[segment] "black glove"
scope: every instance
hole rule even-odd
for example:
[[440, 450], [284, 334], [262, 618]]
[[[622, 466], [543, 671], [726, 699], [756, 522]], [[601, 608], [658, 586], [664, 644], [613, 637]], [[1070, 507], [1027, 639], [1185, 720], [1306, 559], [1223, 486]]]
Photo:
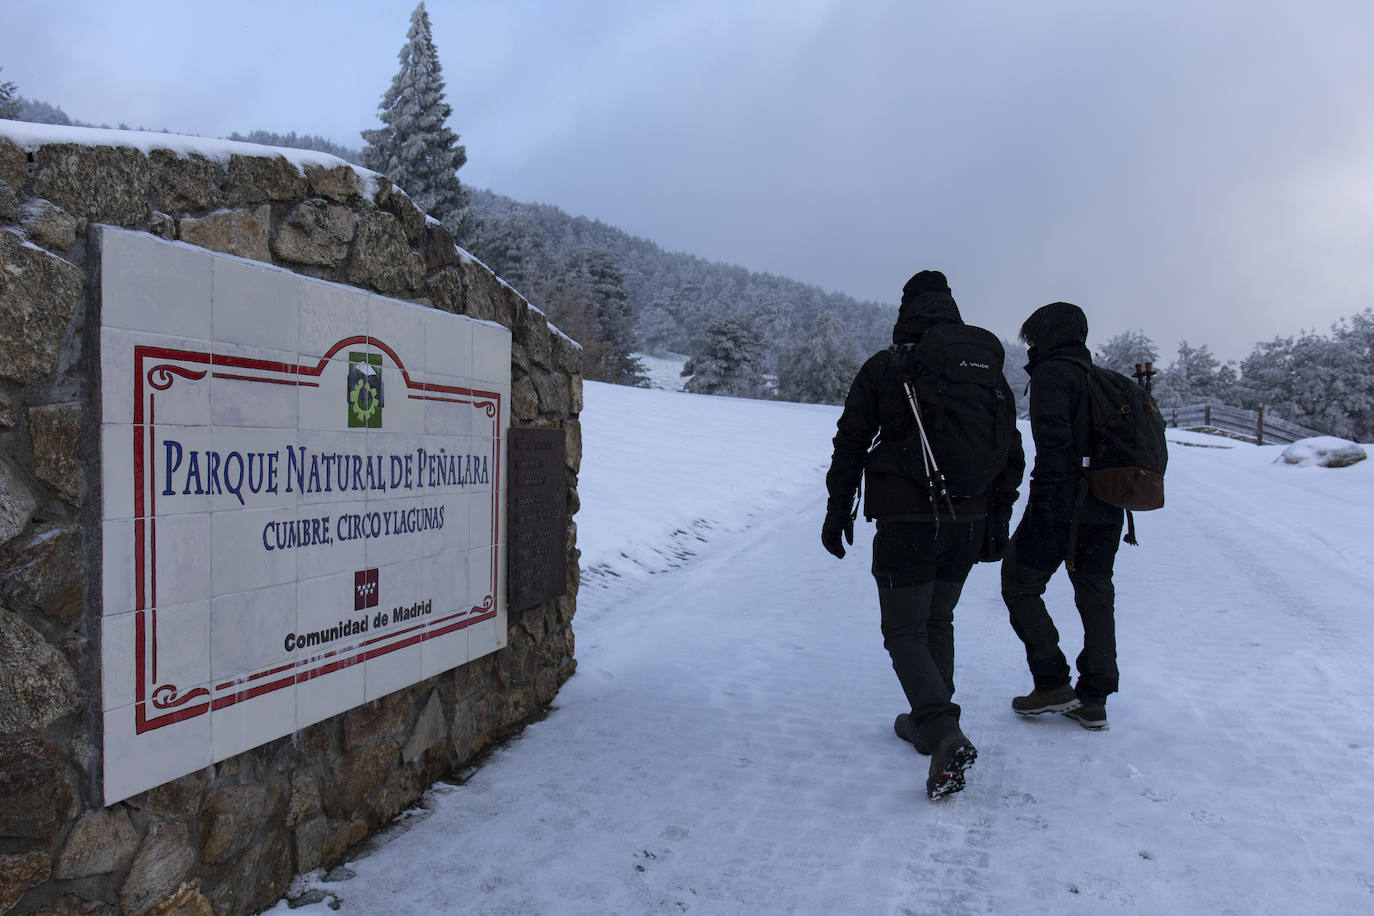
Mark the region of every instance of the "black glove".
[[854, 520], [848, 511], [828, 511], [822, 526], [821, 541], [826, 550], [837, 558], [843, 558], [846, 552], [842, 540], [842, 536], [852, 546], [853, 540]]
[[979, 562], [997, 562], [1003, 558], [1010, 539], [1010, 521], [1012, 510], [1011, 506], [996, 507], [987, 519], [985, 535], [979, 558]]

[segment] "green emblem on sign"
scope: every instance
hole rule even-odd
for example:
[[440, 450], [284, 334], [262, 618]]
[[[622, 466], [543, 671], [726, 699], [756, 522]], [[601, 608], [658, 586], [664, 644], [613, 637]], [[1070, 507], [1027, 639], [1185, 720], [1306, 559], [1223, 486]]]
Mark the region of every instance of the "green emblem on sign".
[[381, 371], [382, 359], [381, 354], [350, 352], [349, 357], [350, 365], [347, 382], [348, 426], [352, 428], [382, 428], [382, 409], [384, 405], [383, 386]]

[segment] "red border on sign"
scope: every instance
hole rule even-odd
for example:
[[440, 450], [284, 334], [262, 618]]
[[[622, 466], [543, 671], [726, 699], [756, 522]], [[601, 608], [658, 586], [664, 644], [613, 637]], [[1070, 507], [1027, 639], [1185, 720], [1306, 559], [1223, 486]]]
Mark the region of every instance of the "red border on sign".
[[[499, 501], [502, 446], [500, 393], [415, 380], [392, 348], [378, 339], [360, 335], [339, 340], [312, 366], [148, 345], [134, 345], [134, 414], [133, 423], [135, 570], [135, 732], [140, 734], [199, 716], [466, 628], [497, 617], [495, 594], [499, 570]], [[375, 346], [391, 358], [402, 375], [408, 399], [467, 404], [492, 420], [492, 534], [490, 591], [480, 604], [410, 627], [219, 684], [183, 692], [173, 685], [157, 683], [156, 487], [152, 482], [156, 419], [156, 393], [170, 388], [179, 379], [198, 381], [205, 378], [300, 387], [320, 387], [319, 378], [332, 357], [347, 346]]]

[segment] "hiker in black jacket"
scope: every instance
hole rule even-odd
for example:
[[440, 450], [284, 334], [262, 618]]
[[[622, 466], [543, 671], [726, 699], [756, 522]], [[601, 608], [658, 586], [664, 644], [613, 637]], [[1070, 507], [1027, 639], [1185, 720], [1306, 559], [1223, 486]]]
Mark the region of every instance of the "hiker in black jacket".
[[[856, 374], [837, 425], [832, 461], [826, 480], [829, 497], [822, 533], [822, 545], [837, 558], [845, 557], [844, 540], [853, 543], [854, 498], [862, 476], [866, 481], [863, 512], [878, 523], [873, 543], [872, 572], [877, 582], [884, 644], [911, 709], [898, 716], [894, 726], [898, 735], [932, 757], [926, 790], [931, 799], [963, 788], [963, 772], [976, 758], [976, 749], [959, 728], [960, 707], [952, 702], [954, 658], [953, 611], [969, 571], [977, 560], [998, 560], [1008, 541], [1009, 523], [1025, 463], [1014, 415], [1012, 393], [1003, 378], [1001, 344], [988, 332], [964, 325], [943, 273], [923, 270], [906, 284], [893, 334], [894, 347], [873, 355]], [[1006, 410], [983, 409], [981, 401], [969, 400], [973, 423], [995, 430], [1001, 451], [994, 460], [984, 453], [974, 458], [1000, 465], [986, 468], [980, 490], [944, 501], [931, 491], [924, 474], [913, 474], [912, 447], [921, 455], [912, 406], [902, 382], [914, 370], [903, 362], [913, 349], [898, 350], [903, 344], [940, 344], [940, 355], [951, 351], [943, 342], [951, 336], [971, 338], [967, 353], [980, 353], [979, 346], [990, 343], [989, 357], [974, 359], [982, 373], [976, 393]], [[922, 402], [922, 410], [937, 462], [958, 460], [963, 454], [949, 447], [942, 423], [953, 409]], [[949, 467], [952, 479], [967, 468]], [[930, 332], [942, 324], [959, 326]]]
[[[1088, 455], [1091, 419], [1087, 376], [1092, 358], [1086, 345], [1087, 321], [1080, 307], [1058, 301], [1036, 310], [1021, 327], [1020, 338], [1029, 346], [1030, 420], [1036, 454], [1029, 485], [1028, 504], [1003, 560], [1001, 586], [1013, 629], [1023, 642], [1035, 689], [1012, 700], [1013, 711], [1025, 715], [1062, 711], [1089, 729], [1106, 729], [1105, 699], [1118, 688], [1114, 617], [1113, 567], [1123, 524], [1123, 510], [1102, 502], [1081, 484], [1083, 456]], [[1070, 686], [1070, 670], [1059, 644], [1059, 635], [1042, 598], [1050, 577], [1071, 557], [1068, 572], [1084, 632], [1084, 644], [1076, 662], [1079, 677], [1076, 687]]]

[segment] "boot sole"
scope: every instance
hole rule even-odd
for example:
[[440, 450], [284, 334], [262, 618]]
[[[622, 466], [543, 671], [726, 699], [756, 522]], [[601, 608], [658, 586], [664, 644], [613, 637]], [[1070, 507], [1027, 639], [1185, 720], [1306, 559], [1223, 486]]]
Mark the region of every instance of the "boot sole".
[[1109, 730], [1109, 724], [1107, 720], [1086, 720], [1072, 714], [1072, 710], [1066, 713], [1066, 717], [1076, 722], [1086, 729], [1097, 731]]
[[963, 790], [966, 784], [964, 772], [975, 764], [977, 756], [977, 749], [971, 745], [964, 745], [954, 752], [949, 762], [936, 776], [933, 784], [927, 787], [928, 797], [933, 800], [938, 799]]
[[1026, 716], [1040, 715], [1048, 712], [1068, 713], [1078, 708], [1082, 705], [1081, 701], [1075, 699], [1064, 703], [1054, 704], [1038, 707], [1031, 709], [1017, 709], [1014, 705], [1012, 710], [1019, 715]]

